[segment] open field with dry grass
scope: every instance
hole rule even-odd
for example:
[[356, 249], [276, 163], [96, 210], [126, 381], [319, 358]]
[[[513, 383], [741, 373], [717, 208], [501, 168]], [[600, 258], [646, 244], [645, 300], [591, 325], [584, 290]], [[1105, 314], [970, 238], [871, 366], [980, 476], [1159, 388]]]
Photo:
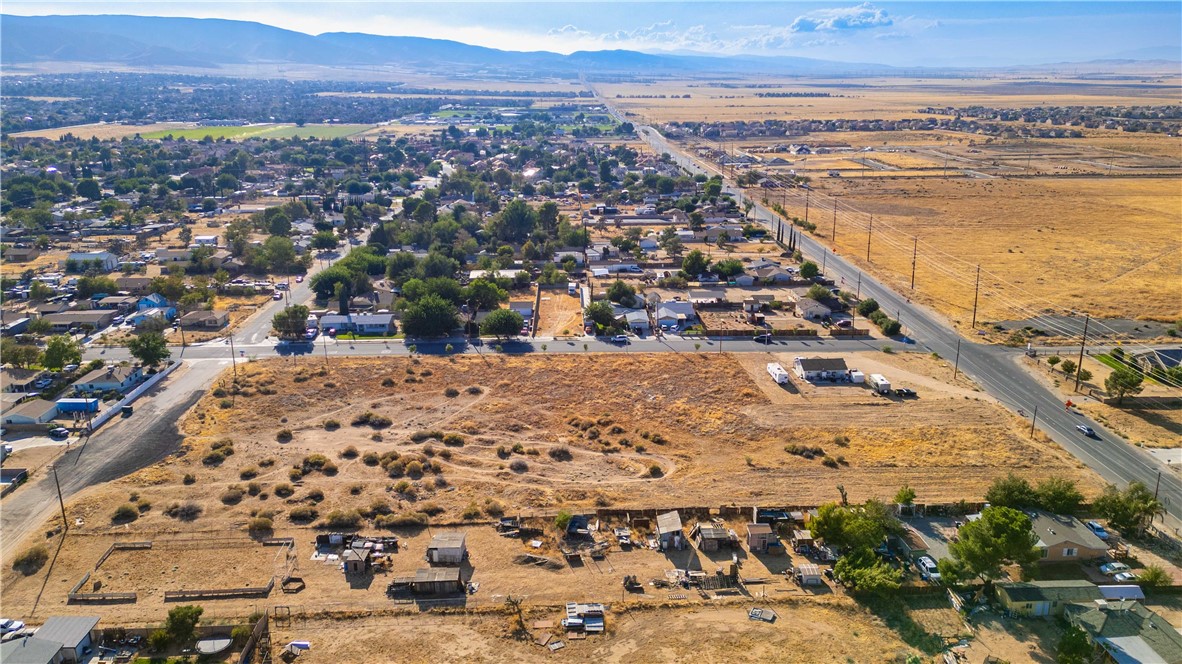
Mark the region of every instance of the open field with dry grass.
[[[849, 82], [818, 79], [752, 78], [733, 81], [659, 81], [651, 83], [595, 84], [596, 91], [622, 111], [634, 113], [650, 122], [719, 120], [749, 120], [806, 118], [889, 119], [917, 116], [917, 108], [974, 105], [1012, 108], [1045, 105], [1132, 105], [1177, 104], [1178, 81], [1175, 77], [1147, 77], [1147, 82], [1073, 80], [1068, 78], [1040, 80], [996, 78], [992, 79], [859, 79]], [[831, 97], [758, 97], [757, 93], [784, 93], [788, 92], [827, 94]], [[629, 98], [633, 96], [658, 97], [663, 94], [667, 98]]]
[[58, 139], [68, 133], [80, 138], [118, 139], [125, 137], [140, 136], [147, 139], [159, 139], [168, 137], [200, 140], [207, 136], [237, 140], [249, 138], [281, 138], [304, 137], [329, 138], [353, 136], [370, 129], [372, 125], [331, 124], [327, 125], [309, 124], [299, 127], [293, 124], [275, 124], [240, 126], [222, 126], [200, 127], [196, 123], [180, 122], [168, 122], [143, 125], [130, 125], [101, 123], [14, 133], [13, 137]]
[[[818, 179], [819, 190], [840, 197], [836, 233], [836, 251], [904, 291], [908, 290], [914, 237], [920, 239], [915, 295], [957, 322], [968, 323], [972, 311], [975, 265], [983, 268], [979, 321], [1022, 319], [1040, 312], [1086, 311], [1094, 317], [1120, 317], [1172, 321], [1182, 316], [1182, 191], [1176, 178], [893, 179], [849, 178]], [[819, 225], [815, 234], [833, 247], [832, 199], [813, 196], [810, 220]], [[759, 193], [771, 202], [783, 202], [790, 215], [804, 217], [804, 197], [794, 192]], [[870, 264], [865, 261], [870, 215], [875, 219]]]

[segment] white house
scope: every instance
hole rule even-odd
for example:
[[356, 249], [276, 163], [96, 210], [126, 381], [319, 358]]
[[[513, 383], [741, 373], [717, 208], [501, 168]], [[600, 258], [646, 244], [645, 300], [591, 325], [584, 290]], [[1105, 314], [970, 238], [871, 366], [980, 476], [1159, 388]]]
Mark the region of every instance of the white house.
[[219, 236], [215, 235], [201, 235], [193, 237], [193, 244], [197, 246], [206, 246], [217, 247], [219, 244]]
[[795, 304], [797, 313], [801, 318], [810, 319], [819, 319], [831, 315], [832, 311], [830, 308], [810, 298], [799, 298]]
[[394, 314], [384, 313], [386, 314], [352, 314], [343, 316], [334, 314], [322, 316], [319, 321], [319, 326], [322, 331], [333, 329], [339, 332], [354, 332], [360, 334], [391, 334], [395, 328]]
[[109, 272], [117, 269], [119, 265], [118, 257], [109, 252], [103, 251], [97, 251], [93, 252], [72, 252], [67, 256], [66, 263], [68, 264], [73, 263], [78, 265], [78, 269], [82, 271], [91, 265], [97, 265], [101, 271]]
[[844, 376], [848, 370], [845, 361], [840, 358], [813, 358], [795, 357], [793, 365], [794, 373], [802, 379], [811, 382], [833, 380]]
[[52, 420], [57, 414], [57, 406], [55, 402], [39, 399], [32, 399], [5, 411], [3, 418], [5, 425], [30, 425], [43, 424]]
[[680, 301], [667, 301], [659, 304], [656, 309], [656, 321], [658, 325], [671, 327], [689, 325], [697, 318], [693, 306], [690, 302]]
[[95, 369], [76, 381], [73, 386], [76, 393], [95, 392], [103, 392], [111, 390], [125, 391], [139, 382], [142, 377], [142, 369], [138, 366], [110, 366], [108, 367]]

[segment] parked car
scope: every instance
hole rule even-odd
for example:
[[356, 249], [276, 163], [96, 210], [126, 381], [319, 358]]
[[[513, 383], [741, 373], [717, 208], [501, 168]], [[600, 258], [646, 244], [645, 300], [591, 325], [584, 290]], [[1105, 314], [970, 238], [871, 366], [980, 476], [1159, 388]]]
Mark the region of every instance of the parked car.
[[630, 343], [629, 337], [626, 335], [620, 334], [612, 337], [610, 341], [613, 343], [619, 343], [626, 344]]
[[753, 336], [753, 341], [768, 344], [772, 343], [772, 335], [767, 333]]
[[57, 439], [62, 439], [67, 438], [69, 434], [68, 430], [62, 427], [55, 427], [57, 428], [50, 429], [48, 433], [49, 433], [50, 437]]
[[13, 632], [17, 632], [24, 629], [25, 623], [21, 621], [12, 619], [6, 619], [0, 618], [0, 634], [7, 634]]
[[915, 391], [908, 388], [897, 388], [895, 391], [896, 395], [902, 398], [913, 398], [917, 397], [917, 393]]
[[1090, 521], [1085, 524], [1088, 529], [1100, 539], [1106, 541], [1109, 539], [1109, 535], [1105, 529], [1097, 521]]
[[1114, 575], [1113, 580], [1120, 583], [1129, 583], [1134, 581], [1138, 578], [1136, 574], [1131, 572], [1122, 572]]
[[63, 367], [63, 372], [67, 373], [71, 373], [76, 371], [80, 368], [78, 364], [70, 364]]
[[920, 556], [917, 562], [921, 577], [934, 583], [939, 582], [941, 577], [939, 573], [936, 561], [929, 556]]
[[1087, 436], [1091, 437], [1095, 436], [1095, 431], [1091, 427], [1084, 425], [1077, 425], [1076, 428], [1082, 433]]
[[844, 329], [852, 328], [853, 324], [852, 320], [847, 319], [836, 321], [835, 325], [839, 328]]
[[1102, 564], [1099, 569], [1104, 575], [1112, 575], [1131, 570], [1127, 564], [1119, 562], [1111, 562], [1113, 563]]

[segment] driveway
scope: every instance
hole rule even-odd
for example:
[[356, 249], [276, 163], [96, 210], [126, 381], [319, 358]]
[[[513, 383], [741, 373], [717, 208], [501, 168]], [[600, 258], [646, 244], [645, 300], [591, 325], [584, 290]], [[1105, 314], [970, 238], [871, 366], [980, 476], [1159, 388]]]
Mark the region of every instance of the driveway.
[[948, 548], [950, 536], [955, 532], [954, 519], [945, 517], [915, 517], [905, 521], [921, 534], [928, 544], [929, 555], [937, 561], [942, 558], [950, 557]]

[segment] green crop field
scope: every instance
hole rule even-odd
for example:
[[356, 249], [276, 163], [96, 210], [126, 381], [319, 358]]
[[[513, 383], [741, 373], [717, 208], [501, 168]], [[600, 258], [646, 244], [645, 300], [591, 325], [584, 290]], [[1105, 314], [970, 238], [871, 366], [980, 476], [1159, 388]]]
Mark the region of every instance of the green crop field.
[[307, 125], [300, 127], [290, 124], [269, 124], [263, 125], [220, 127], [194, 127], [162, 130], [143, 134], [144, 139], [183, 138], [190, 140], [200, 140], [208, 136], [217, 139], [242, 140], [250, 138], [332, 138], [352, 136], [371, 128], [373, 125], [349, 124], [319, 125]]

